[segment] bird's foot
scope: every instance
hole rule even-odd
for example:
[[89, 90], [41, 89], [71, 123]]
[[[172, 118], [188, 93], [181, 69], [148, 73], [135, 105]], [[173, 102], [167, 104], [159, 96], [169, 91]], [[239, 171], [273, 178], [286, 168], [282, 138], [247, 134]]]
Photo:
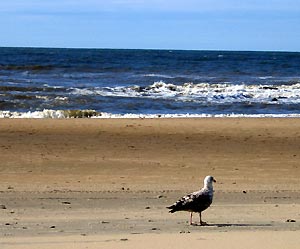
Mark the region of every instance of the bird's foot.
[[208, 223], [203, 221], [201, 221], [200, 224], [200, 226], [208, 226]]
[[200, 223], [190, 223], [191, 226], [208, 226], [208, 223], [206, 222], [201, 221]]

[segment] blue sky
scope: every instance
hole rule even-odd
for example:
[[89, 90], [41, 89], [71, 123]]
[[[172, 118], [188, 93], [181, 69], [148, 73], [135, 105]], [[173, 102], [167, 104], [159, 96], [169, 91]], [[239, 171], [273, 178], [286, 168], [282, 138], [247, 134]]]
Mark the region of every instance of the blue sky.
[[267, 50], [300, 51], [300, 0], [180, 0], [61, 0], [2, 0], [0, 4], [0, 46], [63, 47], [106, 48], [148, 48], [171, 49], [228, 50]]

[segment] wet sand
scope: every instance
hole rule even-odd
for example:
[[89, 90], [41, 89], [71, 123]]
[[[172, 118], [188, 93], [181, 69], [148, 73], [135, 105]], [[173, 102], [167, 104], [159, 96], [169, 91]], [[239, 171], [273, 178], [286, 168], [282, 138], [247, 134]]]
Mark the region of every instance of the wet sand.
[[[65, 248], [97, 248], [104, 245], [108, 248], [123, 248], [136, 246], [153, 247], [149, 240], [170, 249], [185, 243], [209, 245], [215, 248], [225, 245], [231, 248], [237, 248], [234, 241], [245, 242], [254, 237], [251, 248], [256, 247], [261, 248], [261, 242], [265, 243], [264, 248], [296, 248], [300, 241], [300, 119], [278, 119], [208, 118], [206, 119], [114, 119], [108, 120], [74, 119], [60, 120], [44, 119], [40, 120], [26, 119], [17, 120], [7, 119], [0, 120], [0, 223], [1, 248]], [[202, 216], [210, 225], [204, 227], [188, 225], [188, 213], [169, 214], [165, 206], [169, 205], [185, 194], [201, 188], [204, 175], [213, 175], [217, 180], [213, 205]]]

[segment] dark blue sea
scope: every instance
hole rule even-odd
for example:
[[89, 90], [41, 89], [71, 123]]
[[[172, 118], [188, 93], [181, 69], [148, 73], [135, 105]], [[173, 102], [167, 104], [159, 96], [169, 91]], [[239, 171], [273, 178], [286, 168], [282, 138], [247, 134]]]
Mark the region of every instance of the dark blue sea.
[[139, 114], [148, 115], [152, 114], [199, 115], [221, 115], [244, 114], [250, 115], [263, 114], [275, 115], [300, 114], [300, 53], [292, 52], [254, 52], [208, 51], [149, 50], [103, 49], [62, 49], [40, 48], [0, 48], [0, 113], [25, 113], [49, 110], [67, 111], [72, 110], [94, 110], [96, 115], [100, 113], [117, 114]]

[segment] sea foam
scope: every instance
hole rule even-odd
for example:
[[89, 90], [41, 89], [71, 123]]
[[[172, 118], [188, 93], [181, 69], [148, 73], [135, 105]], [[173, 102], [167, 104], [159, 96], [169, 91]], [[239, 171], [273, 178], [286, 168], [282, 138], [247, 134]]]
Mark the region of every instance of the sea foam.
[[116, 87], [97, 87], [89, 89], [83, 89], [73, 88], [69, 94], [82, 95], [93, 95], [110, 96], [143, 98], [164, 99], [171, 99], [177, 101], [184, 101], [219, 104], [228, 103], [241, 103], [245, 102], [250, 103], [263, 103], [272, 104], [281, 103], [290, 104], [300, 103], [300, 83], [289, 85], [257, 85], [235, 84], [215, 84], [201, 83], [197, 84], [191, 83], [186, 83], [179, 85], [159, 81], [147, 86], [140, 86], [136, 85], [132, 86]]
[[0, 111], [0, 118], [51, 118], [55, 119], [70, 118], [100, 118], [104, 119], [129, 118], [140, 118], [144, 119], [151, 118], [149, 119], [158, 118], [211, 118], [215, 117], [220, 118], [256, 118], [300, 118], [300, 114], [239, 114], [235, 113], [227, 114], [208, 114], [204, 113], [200, 114], [191, 114], [187, 113], [179, 114], [134, 114], [130, 113], [124, 114], [115, 114], [102, 112], [98, 112], [94, 110], [50, 110], [46, 109], [42, 111], [22, 112]]

